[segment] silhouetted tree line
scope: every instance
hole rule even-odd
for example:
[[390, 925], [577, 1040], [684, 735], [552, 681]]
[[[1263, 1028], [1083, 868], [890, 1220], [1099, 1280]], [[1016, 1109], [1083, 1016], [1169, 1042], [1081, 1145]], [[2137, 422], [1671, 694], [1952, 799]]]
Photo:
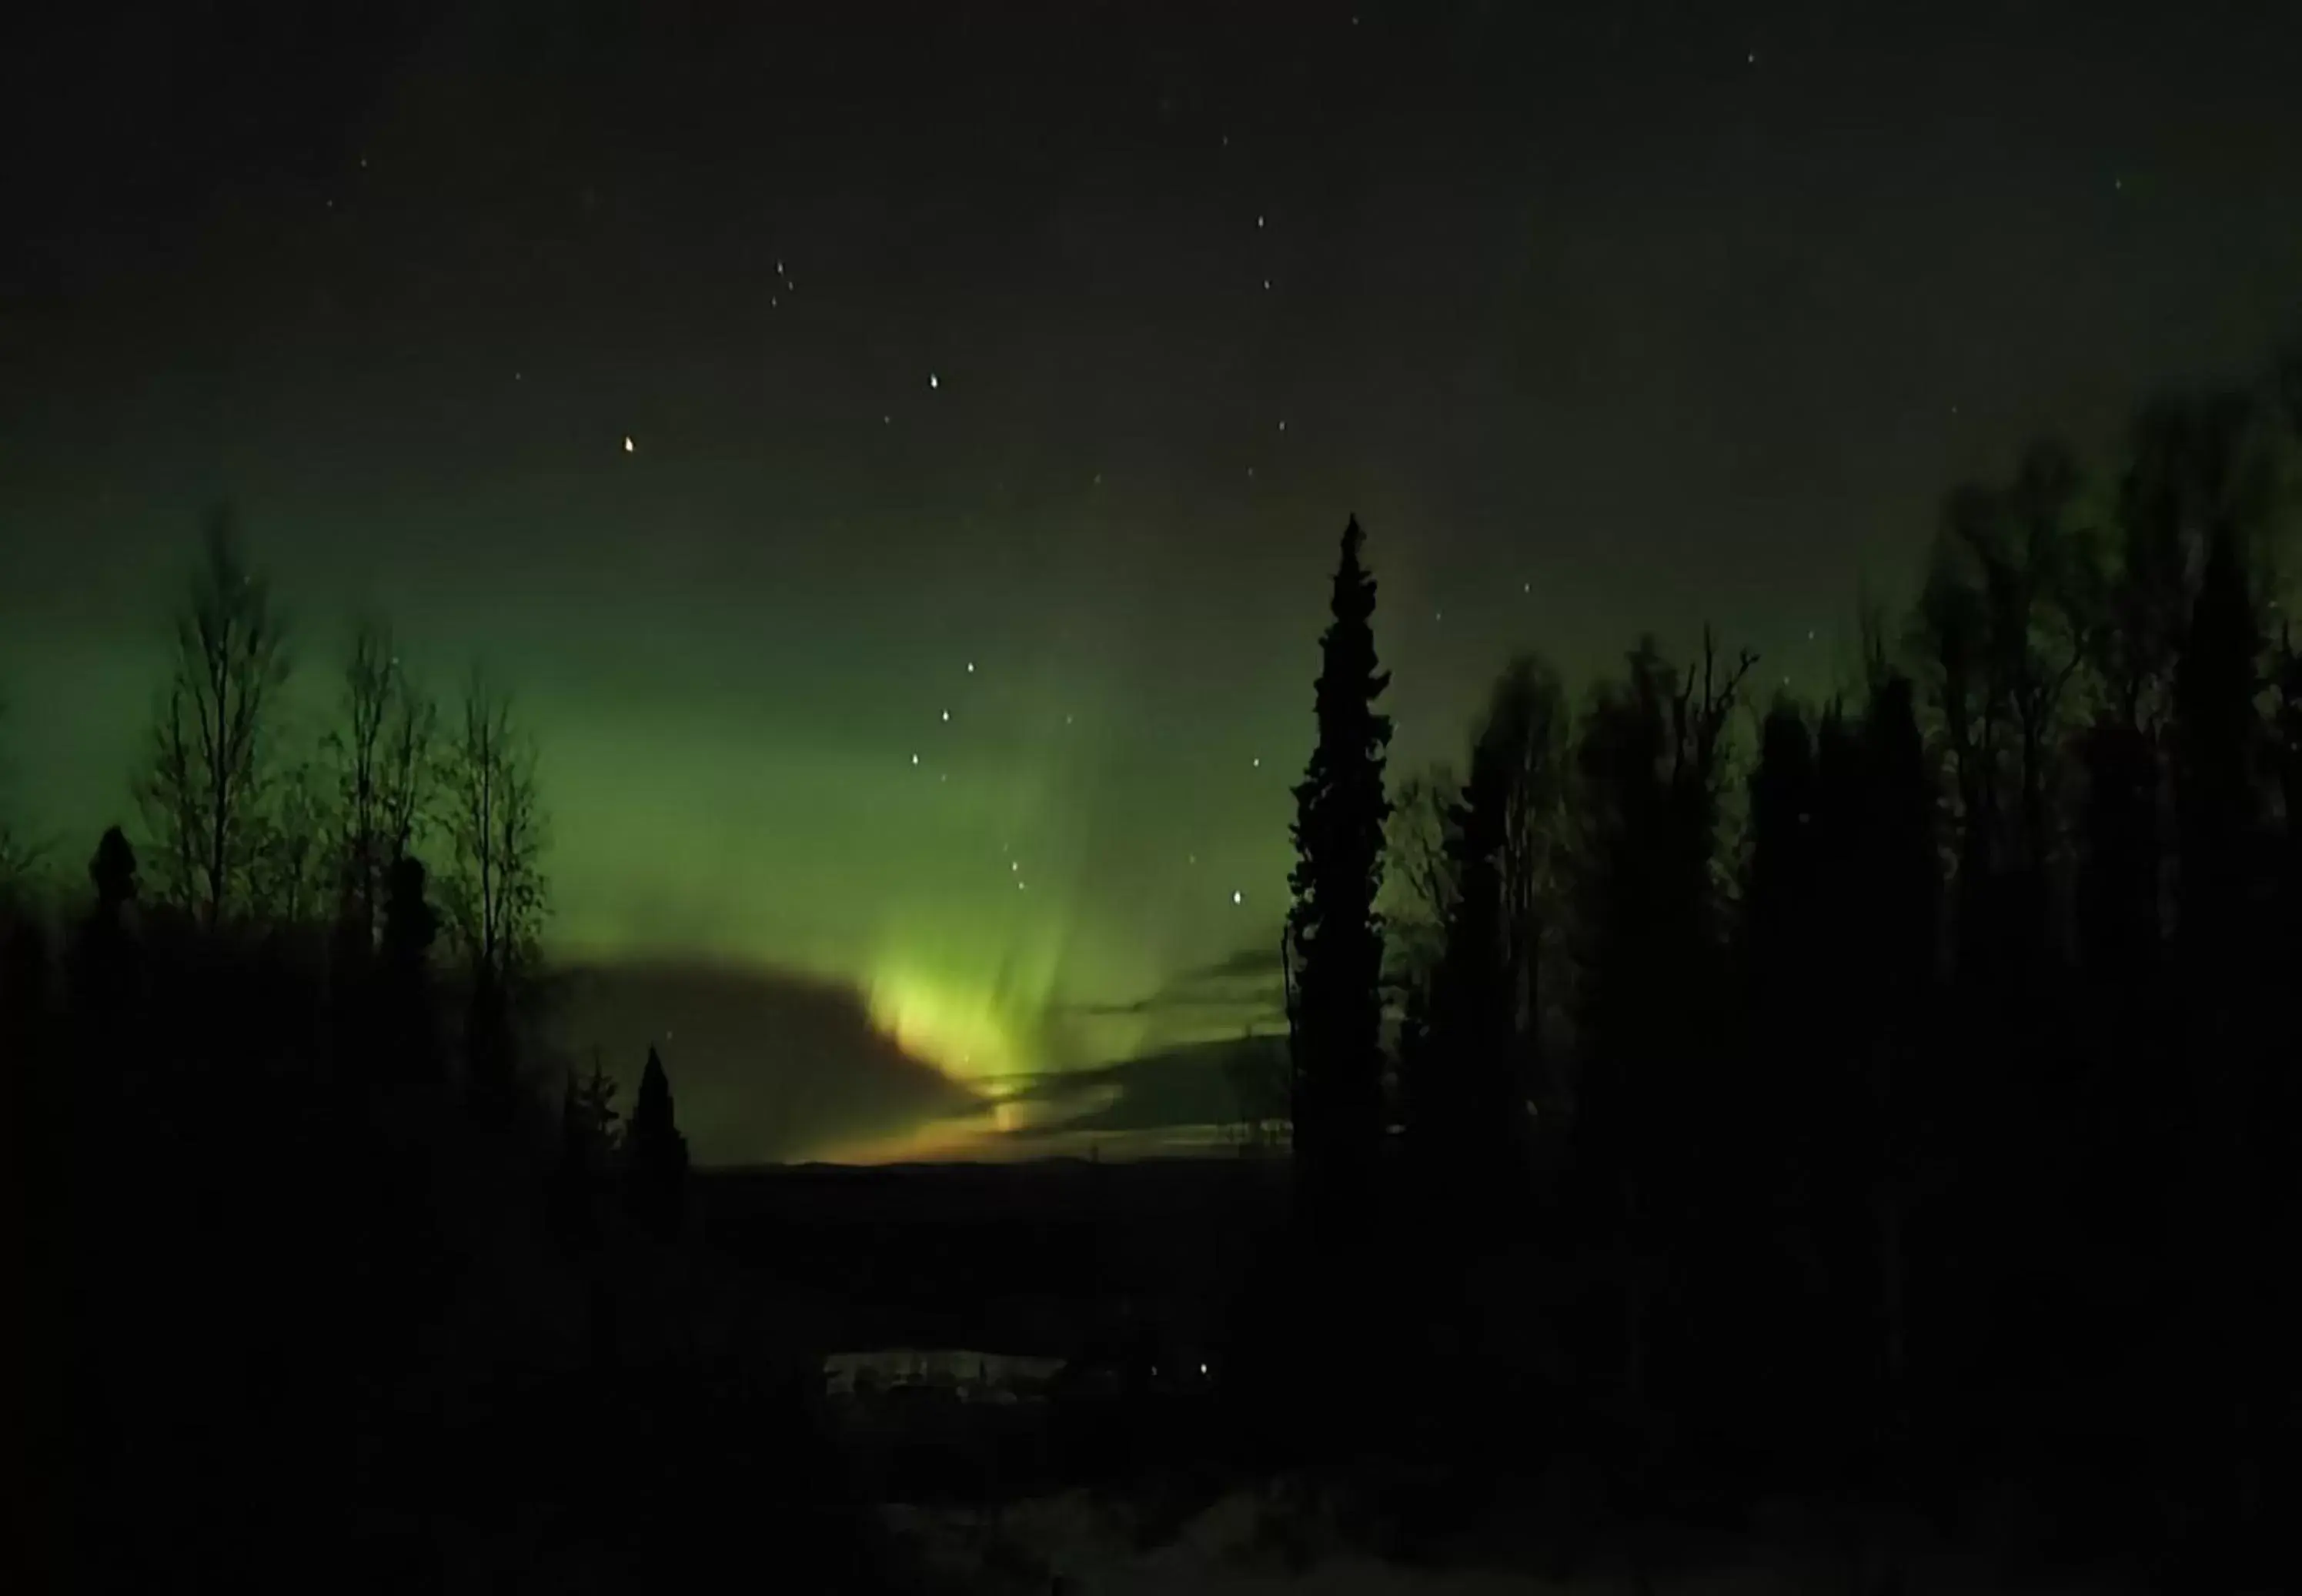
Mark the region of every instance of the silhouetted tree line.
[[458, 735], [442, 737], [436, 707], [405, 667], [388, 627], [371, 620], [357, 627], [316, 736], [307, 706], [291, 702], [291, 634], [264, 576], [247, 565], [227, 518], [218, 516], [170, 627], [171, 656], [130, 790], [139, 824], [113, 826], [94, 846], [86, 895], [34, 868], [69, 851], [63, 843], [38, 852], [0, 829], [0, 869], [17, 935], [58, 942], [23, 978], [32, 986], [15, 1012], [57, 1008], [113, 1036], [97, 1047], [71, 1028], [80, 1073], [125, 1080], [196, 1065], [246, 1077], [251, 1055], [316, 1079], [458, 1083], [475, 1116], [503, 1122], [517, 1079], [517, 1012], [529, 996], [546, 904], [533, 749], [507, 696], [475, 675], [461, 699]]
[[1901, 1479], [1977, 1465], [2093, 1479], [2105, 1512], [2259, 1569], [2264, 1532], [2291, 1503], [2298, 1386], [2295, 1258], [2302, 1191], [2293, 990], [2302, 955], [2302, 662], [2277, 594], [2276, 544], [2302, 483], [2302, 362], [2256, 390], [2152, 406], [2106, 482], [2090, 482], [2059, 444], [2034, 447], [2009, 483], [1952, 493], [1916, 602], [1903, 621], [1865, 612], [1858, 678], [1819, 701], [1752, 698], [1752, 655], [1727, 659], [1708, 634], [1691, 666], [1643, 642], [1572, 718], [1555, 673], [1531, 656], [1506, 671], [1472, 741], [1466, 776], [1418, 772], [1386, 803], [1374, 593], [1356, 522], [1346, 531], [1317, 694], [1318, 740], [1298, 800], [1289, 988], [1299, 1204], [1327, 1272], [1411, 1281], [1457, 1346], [1473, 1282], [1500, 1257], [1563, 1283], [1525, 1339], [1563, 1338], [1573, 1398], [1623, 1417], [1653, 1456], [1698, 1460], [1717, 1477]]
[[[348, 1511], [374, 1505], [362, 1447], [404, 1428], [393, 1382], [429, 1355], [437, 1316], [476, 1268], [508, 1191], [552, 1186], [540, 1034], [544, 819], [533, 746], [508, 695], [475, 674], [447, 730], [382, 622], [357, 627], [319, 725], [292, 696], [292, 632], [221, 517], [172, 620], [170, 659], [130, 792], [137, 817], [92, 836], [78, 881], [45, 868], [77, 852], [63, 841], [37, 850], [0, 823], [0, 1044], [7, 1066], [12, 1242], [26, 1286], [27, 1440], [50, 1496], [19, 1543], [62, 1539], [81, 1583], [146, 1586], [270, 1565], [303, 1543], [341, 1550]], [[583, 1166], [615, 1175], [616, 1211], [660, 1238], [678, 1229], [686, 1161], [661, 1063], [651, 1054], [627, 1137], [613, 1138], [612, 1088], [596, 1068], [581, 1100], [594, 1131]], [[576, 1232], [596, 1231], [588, 1189]]]

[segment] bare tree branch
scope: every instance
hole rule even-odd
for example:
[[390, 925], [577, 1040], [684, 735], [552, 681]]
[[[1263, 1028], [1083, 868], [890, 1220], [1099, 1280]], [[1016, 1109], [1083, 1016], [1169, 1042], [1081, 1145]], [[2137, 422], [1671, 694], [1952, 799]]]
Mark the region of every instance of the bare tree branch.
[[[29, 839], [17, 827], [10, 809], [13, 800], [15, 772], [4, 742], [0, 742], [0, 899], [21, 890], [45, 855], [46, 847]], [[9, 705], [5, 698], [0, 698], [0, 733], [4, 733]]]
[[325, 900], [325, 857], [330, 824], [327, 802], [316, 771], [309, 761], [300, 761], [271, 782], [266, 808], [251, 821], [249, 905], [257, 913], [281, 926], [302, 925], [320, 913]]
[[513, 717], [512, 701], [475, 673], [464, 695], [460, 723], [440, 771], [442, 820], [449, 852], [442, 892], [450, 929], [476, 980], [503, 991], [532, 967], [544, 912], [546, 886], [541, 869], [543, 833], [533, 747]]
[[332, 848], [344, 916], [373, 944], [384, 886], [393, 866], [413, 851], [433, 777], [436, 708], [408, 676], [388, 625], [371, 618], [357, 626], [345, 666], [339, 724], [328, 737], [339, 811]]
[[1435, 763], [1407, 776], [1400, 784], [1385, 830], [1388, 859], [1385, 875], [1394, 907], [1384, 918], [1393, 931], [1392, 943], [1414, 963], [1426, 964], [1437, 957], [1441, 933], [1452, 910], [1455, 889], [1448, 844], [1449, 813], [1460, 792], [1460, 782], [1446, 764]]
[[175, 662], [150, 735], [147, 763], [135, 787], [157, 844], [161, 895], [214, 928], [245, 903], [252, 888], [271, 769], [267, 712], [290, 672], [282, 627], [271, 605], [268, 584], [243, 564], [227, 514], [219, 511], [208, 527], [206, 555], [175, 623]]

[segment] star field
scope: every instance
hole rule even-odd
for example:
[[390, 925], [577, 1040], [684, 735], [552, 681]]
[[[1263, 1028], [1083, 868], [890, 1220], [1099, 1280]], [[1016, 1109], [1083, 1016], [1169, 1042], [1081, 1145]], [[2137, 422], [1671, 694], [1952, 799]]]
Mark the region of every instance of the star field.
[[64, 152], [29, 175], [1, 255], [0, 677], [52, 831], [115, 811], [160, 659], [160, 615], [207, 504], [226, 495], [295, 613], [310, 725], [350, 614], [381, 607], [439, 689], [482, 658], [516, 685], [544, 749], [559, 948], [587, 959], [710, 957], [851, 983], [930, 1060], [978, 1080], [1235, 1034], [1269, 1012], [1146, 1004], [1237, 951], [1268, 948], [1285, 903], [1289, 820], [1336, 535], [1351, 512], [1369, 529], [1399, 769], [1456, 754], [1489, 680], [1514, 650], [1542, 649], [1579, 685], [1650, 628], [1683, 650], [1707, 618], [1802, 691], [1844, 674], [1860, 589], [1895, 592], [1913, 575], [1942, 491], [2051, 425], [2091, 446], [2153, 388], [2247, 366], [2288, 332], [2302, 269], [2302, 102], [2291, 93], [2302, 24], [2279, 10], [1954, 5], [1899, 19], [1791, 7], [1368, 5], [1251, 7], [1216, 24], [1146, 6], [578, 15], [540, 5], [449, 21], [391, 11], [358, 35], [331, 17], [251, 10], [248, 28], [161, 12], [133, 50], [93, 21], [27, 48], [13, 148]]

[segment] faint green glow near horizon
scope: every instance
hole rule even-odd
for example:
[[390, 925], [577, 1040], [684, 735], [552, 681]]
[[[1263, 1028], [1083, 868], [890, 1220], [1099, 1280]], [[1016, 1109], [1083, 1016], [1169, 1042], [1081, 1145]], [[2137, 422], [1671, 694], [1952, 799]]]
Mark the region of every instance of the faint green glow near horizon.
[[730, 737], [725, 719], [608, 717], [542, 694], [532, 701], [553, 817], [551, 870], [559, 909], [547, 945], [574, 961], [680, 954], [786, 970], [851, 987], [877, 1027], [914, 1057], [990, 1096], [1011, 1090], [1021, 1077], [1126, 1056], [1144, 1041], [1142, 1023], [1101, 1012], [1143, 998], [1166, 977], [1159, 926], [1128, 904], [1087, 902], [1079, 885], [1086, 794], [1078, 777], [1079, 738], [1064, 747], [1062, 716], [1091, 707], [1074, 693], [1071, 710], [1040, 709], [1041, 736], [915, 770], [899, 745], [860, 757], [853, 740]]
[[[449, 728], [465, 674], [483, 659], [537, 743], [547, 826], [548, 956], [570, 964], [690, 959], [801, 975], [853, 990], [876, 1026], [923, 1062], [991, 1096], [1029, 1074], [1094, 1066], [1183, 1041], [1239, 1034], [1237, 1017], [1133, 1010], [1182, 974], [1269, 939], [1231, 895], [1269, 913], [1284, 896], [1287, 743], [1307, 735], [1290, 693], [1284, 721], [1226, 720], [1143, 698], [1142, 677], [1160, 658], [1130, 641], [1134, 621], [1103, 606], [954, 617], [908, 596], [868, 617], [901, 646], [865, 647], [851, 637], [864, 590], [765, 629], [733, 588], [689, 595], [602, 592], [573, 579], [515, 602], [487, 581], [463, 588], [340, 575], [310, 544], [273, 574], [290, 620], [297, 676], [278, 706], [281, 755], [311, 760], [332, 718], [348, 616], [381, 609]], [[24, 617], [0, 635], [0, 688], [13, 701], [5, 750], [30, 834], [49, 843], [49, 874], [68, 899], [104, 825], [141, 832], [129, 782], [166, 667], [165, 612], [193, 548], [187, 533], [96, 604]], [[954, 1149], [962, 1127], [888, 1126], [887, 1138]], [[976, 1141], [1036, 1109], [1019, 1100], [970, 1130]], [[418, 850], [440, 870], [436, 838]]]

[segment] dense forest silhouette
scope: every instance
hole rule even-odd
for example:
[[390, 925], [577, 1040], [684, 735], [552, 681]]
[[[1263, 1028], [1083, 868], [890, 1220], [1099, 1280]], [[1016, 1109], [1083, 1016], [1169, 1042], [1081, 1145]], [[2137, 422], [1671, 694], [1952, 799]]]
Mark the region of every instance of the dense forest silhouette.
[[[71, 880], [68, 846], [9, 835], [0, 889], [0, 1040], [8, 1065], [12, 1238], [26, 1314], [19, 1362], [29, 1493], [15, 1542], [37, 1588], [131, 1588], [329, 1568], [365, 1540], [386, 1583], [429, 1584], [444, 1522], [499, 1524], [537, 1497], [634, 1515], [618, 1466], [654, 1423], [702, 1424], [702, 1405], [728, 1402], [707, 1365], [613, 1378], [630, 1339], [596, 1261], [631, 1235], [662, 1248], [680, 1231], [687, 1162], [664, 1063], [651, 1053], [624, 1135], [604, 1071], [579, 1071], [546, 1045], [554, 993], [539, 943], [549, 904], [535, 752], [508, 693], [476, 672], [446, 714], [422, 691], [382, 622], [354, 628], [319, 735], [285, 709], [294, 636], [221, 515], [171, 620], [172, 655], [124, 805], [135, 817], [89, 839], [83, 886]], [[465, 1327], [474, 1295], [542, 1298], [587, 1294], [581, 1343], [565, 1355]], [[648, 1530], [649, 1557], [709, 1557], [707, 1538]], [[527, 1554], [529, 1579], [568, 1589], [570, 1552]], [[556, 1259], [557, 1273], [522, 1273], [523, 1256]], [[766, 1436], [802, 1434], [779, 1409]]]
[[[1409, 1421], [1510, 1446], [1544, 1433], [1542, 1415], [1496, 1400], [1515, 1382], [1539, 1378], [1611, 1427], [1624, 1479], [1653, 1494], [1721, 1482], [1859, 1477], [1907, 1493], [1998, 1468], [2050, 1483], [2105, 1540], [2150, 1526], [2197, 1586], [2272, 1566], [2264, 1535], [2293, 1498], [2297, 1078], [2290, 995], [2302, 922], [2302, 659], [2280, 607], [2276, 539], [2297, 502], [2302, 367], [2250, 391], [2157, 404], [2141, 414], [2109, 482], [2088, 483], [2067, 449], [2038, 444], [2005, 484], [1953, 492], [1911, 613], [1866, 612], [1856, 678], [1819, 702], [1760, 693], [1754, 659], [1705, 635], [1691, 664], [1644, 640], [1572, 716], [1555, 671], [1529, 655], [1500, 677], [1461, 773], [1416, 772], [1387, 806], [1374, 597], [1356, 522], [1345, 533], [1318, 695], [1319, 744], [1298, 796], [1297, 905], [1288, 940], [1299, 1217], [1357, 1241], [1319, 1264], [1361, 1316], [1294, 1334], [1379, 1338], [1452, 1373]], [[1536, 1281], [1497, 1353], [1498, 1273]], [[1381, 1198], [1366, 1197], [1370, 1149], [1389, 1147]], [[1387, 933], [1390, 1022], [1372, 995]]]
[[[2290, 994], [2302, 945], [2302, 657], [2281, 609], [2276, 541], [2302, 482], [2302, 365], [2252, 389], [2148, 407], [2104, 481], [2041, 444], [2004, 484], [1954, 491], [1910, 612], [1866, 611], [1854, 678], [1819, 701], [1763, 692], [1757, 659], [1706, 634], [1687, 662], [1647, 639], [1575, 709], [1557, 670], [1529, 654], [1500, 675], [1461, 769], [1389, 779], [1376, 585], [1355, 519], [1342, 534], [1298, 807], [1284, 959], [1292, 1217], [1229, 1328], [1223, 1445], [1256, 1457], [1419, 1455], [1471, 1477], [1504, 1461], [1572, 1450], [1593, 1457], [1614, 1511], [1655, 1518], [1731, 1513], [1761, 1489], [1831, 1483], [1920, 1501], [1980, 1476], [2023, 1478], [2072, 1534], [2134, 1547], [2183, 1590], [2233, 1585], [2277, 1566], [2270, 1536], [2294, 1499], [2298, 1085]], [[799, 1399], [632, 1309], [692, 1247], [691, 1178], [667, 1061], [651, 1050], [627, 1108], [605, 1065], [550, 1052], [544, 794], [516, 700], [477, 671], [451, 704], [429, 698], [380, 620], [354, 628], [322, 735], [293, 736], [283, 702], [298, 639], [221, 517], [172, 619], [172, 654], [119, 823], [41, 848], [0, 821], [0, 1040], [9, 1062], [13, 1247], [27, 1282], [21, 1430], [44, 1458], [21, 1545], [105, 1586], [256, 1572], [340, 1555], [382, 1501], [399, 1516], [388, 1576], [418, 1584], [454, 1523], [501, 1523], [547, 1498], [571, 1518], [622, 1517], [629, 1578], [707, 1567], [773, 1501], [781, 1554], [856, 1561], [857, 1530]], [[483, 1278], [508, 1298], [575, 1294], [581, 1334], [554, 1359], [457, 1316]], [[463, 1366], [462, 1407], [409, 1415], [410, 1380]]]

